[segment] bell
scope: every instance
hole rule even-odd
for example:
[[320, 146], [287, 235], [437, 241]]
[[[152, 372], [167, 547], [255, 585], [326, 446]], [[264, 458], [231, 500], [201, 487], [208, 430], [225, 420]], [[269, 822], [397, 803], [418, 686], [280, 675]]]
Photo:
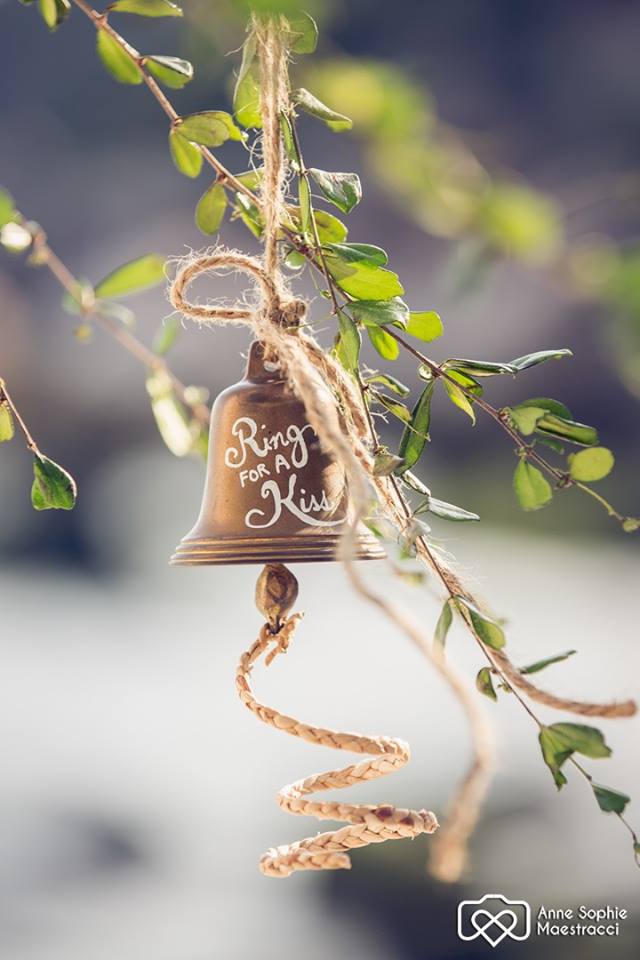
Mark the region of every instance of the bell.
[[[256, 341], [251, 345], [245, 378], [219, 394], [212, 409], [207, 474], [200, 515], [194, 527], [183, 539], [170, 560], [173, 565], [195, 565], [322, 561], [335, 559], [338, 543], [348, 518], [349, 501], [343, 468], [322, 451], [317, 437], [306, 420], [304, 406], [290, 390], [277, 365], [265, 360], [263, 345]], [[377, 540], [363, 527], [358, 532], [355, 556], [359, 559], [381, 559], [385, 555]]]

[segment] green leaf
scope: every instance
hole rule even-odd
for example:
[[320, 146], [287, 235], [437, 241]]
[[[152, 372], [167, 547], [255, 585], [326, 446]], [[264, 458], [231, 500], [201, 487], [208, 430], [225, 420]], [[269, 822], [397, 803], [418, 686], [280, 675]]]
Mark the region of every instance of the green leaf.
[[443, 325], [439, 314], [434, 311], [413, 312], [413, 311], [409, 313], [409, 318], [406, 328], [407, 333], [425, 342], [429, 342], [441, 336], [443, 332]]
[[582, 482], [594, 482], [602, 479], [609, 474], [614, 464], [614, 457], [610, 450], [604, 447], [593, 447], [570, 455], [568, 459], [570, 476], [574, 480]]
[[442, 649], [444, 649], [448, 632], [452, 623], [453, 616], [452, 611], [452, 604], [449, 598], [444, 604], [437, 622], [434, 637], [434, 644]]
[[468, 612], [474, 631], [482, 642], [493, 649], [499, 650], [505, 645], [506, 641], [503, 630], [498, 623], [480, 610], [470, 601], [462, 596], [456, 596], [455, 600], [458, 606], [464, 607]]
[[143, 80], [142, 72], [137, 64], [121, 47], [112, 37], [103, 30], [98, 29], [97, 34], [97, 43], [96, 47], [98, 55], [105, 69], [120, 83], [134, 85], [141, 84]]
[[479, 515], [464, 509], [456, 505], [430, 497], [428, 504], [428, 512], [429, 512], [443, 519], [460, 522], [467, 521], [480, 521]]
[[327, 126], [335, 132], [340, 132], [351, 129], [353, 125], [352, 121], [347, 117], [333, 110], [323, 103], [306, 89], [300, 87], [293, 95], [293, 100], [294, 104], [307, 113], [325, 122]]
[[392, 398], [390, 398], [375, 390], [373, 393], [374, 398], [382, 404], [391, 414], [404, 423], [410, 422], [411, 418], [411, 414], [407, 407]]
[[255, 64], [256, 50], [256, 39], [255, 34], [251, 33], [243, 45], [243, 54], [242, 61], [235, 87], [233, 102], [235, 115], [239, 123], [248, 128], [259, 128], [263, 125], [260, 110], [260, 93], [257, 69]]
[[509, 365], [519, 372], [549, 360], [553, 359], [558, 360], [566, 357], [573, 356], [572, 351], [568, 349], [560, 349], [556, 350], [545, 350], [536, 352], [519, 357], [511, 361]]
[[292, 128], [289, 118], [284, 112], [281, 112], [279, 117], [282, 140], [287, 157], [293, 169], [296, 173], [300, 173], [300, 165]]
[[453, 404], [468, 415], [474, 425], [476, 421], [475, 414], [470, 401], [457, 384], [451, 382], [448, 378], [441, 377], [447, 395]]
[[173, 57], [154, 55], [145, 57], [145, 65], [149, 73], [164, 85], [173, 89], [182, 89], [193, 77], [193, 67], [191, 63], [185, 60]]
[[598, 804], [601, 810], [606, 813], [622, 814], [630, 800], [629, 796], [611, 788], [594, 783], [592, 783], [592, 788]]
[[152, 348], [154, 352], [159, 356], [165, 356], [178, 337], [183, 328], [180, 319], [173, 315], [163, 322], [159, 328], [153, 341]]
[[160, 371], [147, 379], [146, 384], [147, 391], [151, 399], [152, 411], [159, 431], [163, 440], [170, 451], [177, 457], [185, 456], [193, 450], [195, 437], [184, 407], [176, 397], [169, 379], [164, 371]]
[[300, 212], [300, 223], [302, 232], [306, 237], [310, 234], [312, 227], [312, 216], [311, 197], [309, 185], [306, 177], [299, 177], [298, 181], [298, 185]]
[[55, 30], [69, 15], [71, 8], [70, 0], [38, 0], [39, 11], [42, 18], [50, 30]]
[[375, 454], [373, 472], [374, 476], [390, 476], [402, 463], [402, 459], [389, 451], [386, 447], [383, 447]]
[[295, 16], [288, 17], [289, 49], [292, 53], [309, 54], [314, 52], [316, 48], [318, 40], [318, 28], [312, 17], [306, 13]]
[[381, 384], [394, 393], [402, 397], [407, 397], [410, 393], [410, 388], [390, 374], [379, 373], [365, 378], [365, 383], [370, 384]]
[[543, 758], [551, 773], [555, 784], [559, 791], [567, 782], [567, 780], [560, 768], [573, 751], [567, 751], [564, 742], [555, 737], [550, 728], [542, 727], [538, 738]]
[[359, 177], [354, 173], [329, 172], [310, 167], [309, 172], [324, 196], [344, 213], [349, 213], [362, 198], [362, 190]]
[[17, 212], [15, 208], [13, 199], [10, 193], [2, 188], [0, 188], [0, 229], [6, 224], [11, 222], [15, 219]]
[[203, 160], [202, 154], [199, 148], [180, 135], [177, 129], [172, 128], [169, 133], [169, 148], [174, 163], [177, 169], [186, 176], [193, 178], [197, 177], [200, 173], [202, 168]]
[[570, 420], [572, 419], [572, 414], [568, 407], [559, 401], [550, 398], [542, 397], [536, 397], [521, 402], [517, 408], [528, 407], [534, 407], [542, 409], [560, 417]]
[[559, 437], [576, 444], [587, 446], [598, 445], [598, 433], [593, 427], [560, 417], [553, 414], [548, 413], [543, 417], [539, 419], [536, 426], [537, 431]]
[[236, 140], [243, 140], [243, 134], [233, 121], [232, 117], [224, 111], [203, 111], [183, 117], [176, 126], [177, 131], [188, 140], [204, 146], [215, 147], [220, 145], [229, 139]]
[[546, 412], [543, 408], [532, 406], [519, 406], [512, 408], [505, 408], [508, 412], [511, 420], [516, 429], [524, 436], [530, 436], [535, 430], [539, 420], [544, 416]]
[[9, 441], [13, 438], [15, 431], [11, 409], [6, 401], [0, 401], [0, 442], [5, 442]]
[[348, 234], [347, 228], [339, 219], [329, 212], [322, 210], [314, 210], [314, 217], [320, 241], [323, 245], [332, 242], [340, 243], [345, 240]]
[[576, 653], [576, 650], [570, 650], [560, 654], [547, 658], [518, 669], [522, 675], [526, 675], [536, 673], [544, 669], [548, 666], [565, 660]]
[[398, 296], [391, 299], [381, 301], [371, 300], [359, 300], [350, 304], [350, 310], [355, 320], [368, 326], [381, 326], [389, 324], [396, 324], [404, 327], [409, 314], [406, 304]]
[[483, 667], [478, 672], [475, 683], [478, 690], [490, 699], [497, 702], [497, 695], [494, 688], [491, 675], [491, 669], [488, 667]]
[[31, 492], [31, 500], [33, 507], [37, 510], [57, 509], [70, 510], [75, 506], [77, 491], [76, 484], [72, 476], [59, 465], [45, 456], [35, 455], [33, 463], [34, 479]]
[[107, 298], [113, 298], [134, 293], [164, 282], [165, 278], [164, 268], [166, 259], [157, 254], [148, 254], [130, 261], [108, 274], [95, 288], [96, 297]]
[[521, 507], [526, 511], [533, 511], [541, 508], [551, 501], [553, 494], [552, 488], [539, 469], [530, 464], [526, 459], [520, 459], [514, 473], [513, 482], [514, 491]]
[[606, 745], [602, 732], [596, 728], [581, 724], [565, 723], [560, 723], [542, 728], [539, 736], [539, 740], [545, 762], [551, 771], [556, 785], [560, 789], [567, 781], [560, 769], [565, 762], [576, 752], [591, 758], [605, 758], [611, 755], [611, 749]]
[[432, 395], [435, 387], [435, 380], [426, 385], [412, 411], [410, 424], [403, 431], [398, 452], [404, 463], [402, 471], [409, 469], [418, 461], [424, 449], [429, 434], [431, 411], [430, 413]]
[[195, 213], [195, 220], [199, 229], [206, 235], [212, 235], [218, 231], [223, 220], [227, 204], [227, 197], [225, 189], [215, 181], [205, 192], [198, 202]]
[[[329, 272], [336, 281], [339, 287], [351, 296], [360, 301], [379, 301], [388, 300], [402, 294], [404, 290], [396, 273], [380, 267], [373, 267], [365, 262], [348, 262], [335, 255], [325, 255], [325, 260]], [[408, 317], [408, 308], [405, 315]]]
[[372, 267], [385, 266], [388, 262], [388, 257], [385, 251], [381, 248], [374, 245], [359, 243], [340, 243], [330, 242], [325, 244], [326, 248], [347, 263], [364, 263]]
[[511, 365], [494, 362], [454, 358], [446, 361], [446, 366], [459, 371], [470, 373], [477, 377], [486, 377], [499, 375], [514, 374], [515, 370]]
[[382, 327], [374, 326], [366, 326], [369, 339], [373, 347], [382, 358], [391, 361], [397, 360], [399, 354], [399, 345]]
[[335, 353], [342, 365], [348, 372], [353, 374], [358, 371], [361, 345], [361, 335], [354, 321], [340, 309], [338, 316], [339, 330], [338, 340], [335, 347]]
[[181, 8], [168, 0], [116, 0], [109, 5], [109, 11], [113, 12], [135, 14], [142, 16], [155, 18], [160, 17], [183, 17], [183, 12]]
[[413, 490], [424, 496], [429, 497], [431, 496], [431, 491], [415, 474], [408, 470], [402, 473], [401, 478], [402, 482], [409, 486]]
[[240, 217], [245, 224], [255, 237], [260, 238], [264, 228], [261, 212], [254, 202], [241, 193], [236, 193], [236, 209]]

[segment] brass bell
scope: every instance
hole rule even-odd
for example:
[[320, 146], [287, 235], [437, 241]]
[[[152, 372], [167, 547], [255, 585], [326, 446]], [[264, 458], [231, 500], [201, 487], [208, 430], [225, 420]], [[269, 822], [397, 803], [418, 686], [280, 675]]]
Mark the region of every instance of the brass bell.
[[[212, 409], [206, 482], [199, 519], [173, 553], [171, 564], [194, 565], [316, 561], [333, 560], [348, 514], [349, 500], [342, 468], [322, 451], [317, 437], [307, 422], [303, 404], [292, 393], [276, 364], [266, 361], [261, 342], [251, 344], [245, 378], [220, 393]], [[358, 534], [356, 554], [357, 559], [377, 559], [385, 556], [377, 540], [363, 527]]]

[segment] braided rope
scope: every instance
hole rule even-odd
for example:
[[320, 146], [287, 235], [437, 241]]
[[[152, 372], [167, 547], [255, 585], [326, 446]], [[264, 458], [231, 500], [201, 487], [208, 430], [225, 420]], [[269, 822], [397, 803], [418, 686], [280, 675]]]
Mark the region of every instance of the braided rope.
[[265, 659], [267, 666], [276, 655], [287, 649], [301, 615], [295, 614], [284, 621], [278, 632], [273, 633], [269, 624], [264, 625], [252, 647], [242, 655], [236, 674], [236, 686], [241, 700], [254, 715], [268, 725], [310, 743], [374, 757], [340, 769], [312, 775], [282, 788], [277, 795], [278, 804], [284, 810], [292, 814], [346, 822], [349, 826], [269, 850], [260, 859], [260, 871], [267, 876], [283, 878], [302, 870], [350, 869], [349, 851], [370, 844], [433, 833], [439, 827], [435, 815], [426, 809], [418, 811], [386, 805], [373, 805], [307, 800], [306, 796], [323, 790], [340, 789], [385, 776], [403, 767], [410, 758], [409, 746], [401, 739], [367, 736], [350, 732], [341, 732], [307, 724], [261, 703], [254, 696], [250, 682], [250, 676], [254, 665], [274, 642], [275, 646]]

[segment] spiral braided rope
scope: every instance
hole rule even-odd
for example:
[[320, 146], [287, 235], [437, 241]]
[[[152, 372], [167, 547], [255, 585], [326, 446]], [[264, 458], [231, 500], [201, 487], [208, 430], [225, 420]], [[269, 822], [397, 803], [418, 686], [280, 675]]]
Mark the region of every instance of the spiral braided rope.
[[261, 858], [259, 866], [264, 875], [283, 878], [298, 870], [350, 869], [349, 851], [369, 844], [433, 833], [439, 827], [435, 814], [426, 810], [417, 811], [386, 805], [371, 805], [306, 800], [305, 796], [318, 791], [343, 788], [387, 775], [404, 766], [411, 756], [408, 745], [399, 739], [340, 732], [303, 723], [257, 701], [250, 686], [250, 675], [254, 664], [268, 649], [271, 643], [277, 644], [265, 658], [266, 666], [280, 653], [286, 651], [300, 615], [296, 614], [284, 621], [277, 633], [273, 633], [269, 624], [265, 624], [253, 646], [242, 655], [236, 674], [236, 685], [241, 700], [262, 722], [307, 742], [356, 753], [373, 755], [374, 758], [336, 770], [315, 774], [284, 787], [277, 796], [279, 806], [291, 814], [348, 822], [348, 826], [303, 840], [268, 850]]

